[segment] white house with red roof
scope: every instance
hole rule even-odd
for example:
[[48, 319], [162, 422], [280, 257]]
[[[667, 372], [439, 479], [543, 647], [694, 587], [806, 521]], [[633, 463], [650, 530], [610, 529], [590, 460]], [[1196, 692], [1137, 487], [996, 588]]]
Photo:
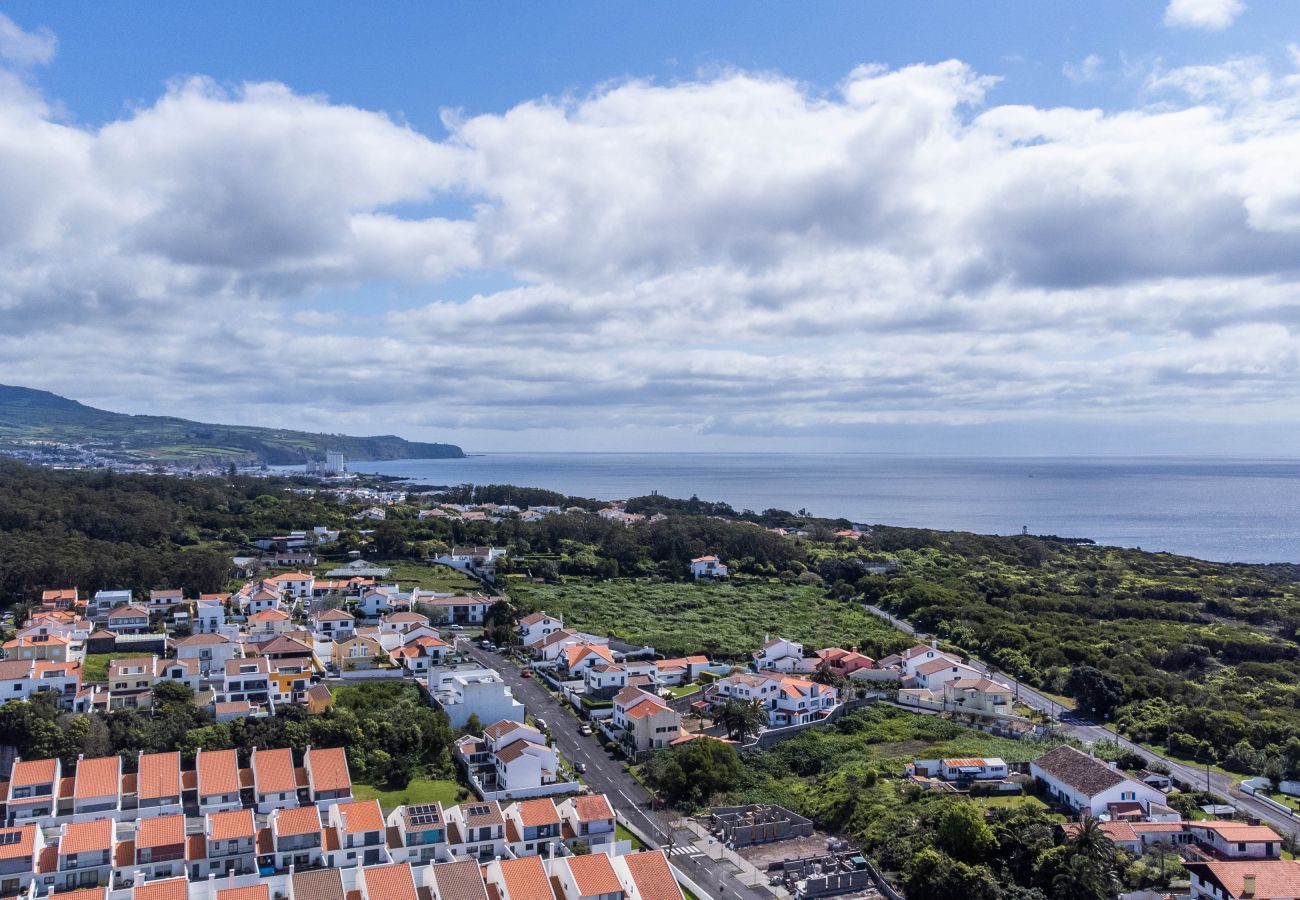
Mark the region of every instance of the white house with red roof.
[[665, 747], [681, 735], [680, 715], [658, 696], [635, 687], [627, 687], [613, 697], [613, 714], [611, 723], [618, 742], [630, 753], [635, 754]]
[[690, 564], [691, 577], [695, 580], [716, 580], [728, 578], [728, 567], [715, 555], [707, 555], [691, 559]]
[[526, 646], [532, 644], [553, 633], [563, 629], [563, 617], [554, 617], [542, 611], [535, 612], [520, 619], [517, 626], [517, 631], [521, 643]]
[[813, 671], [820, 660], [814, 657], [806, 658], [803, 645], [799, 642], [781, 637], [767, 639], [760, 649], [752, 654], [753, 664], [756, 670], [791, 673], [805, 673]]

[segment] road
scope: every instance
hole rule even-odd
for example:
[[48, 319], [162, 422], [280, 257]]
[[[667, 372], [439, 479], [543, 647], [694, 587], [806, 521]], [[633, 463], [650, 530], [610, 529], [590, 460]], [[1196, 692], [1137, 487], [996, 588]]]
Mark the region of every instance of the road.
[[583, 779], [593, 792], [604, 793], [619, 814], [634, 825], [637, 831], [652, 838], [652, 846], [669, 850], [671, 861], [717, 900], [773, 900], [772, 894], [766, 890], [741, 883], [728, 863], [714, 859], [693, 845], [694, 835], [651, 810], [652, 796], [626, 771], [623, 764], [606, 753], [598, 737], [579, 734], [581, 722], [567, 705], [557, 700], [535, 680], [522, 678], [521, 669], [503, 655], [482, 650], [465, 638], [458, 638], [458, 649], [480, 664], [498, 671], [515, 696], [535, 718], [543, 718], [562, 755], [572, 762], [587, 765]]
[[[1046, 714], [1058, 722], [1060, 730], [1090, 745], [1102, 739], [1112, 741], [1139, 754], [1150, 763], [1158, 762], [1168, 768], [1173, 778], [1183, 784], [1192, 785], [1223, 797], [1244, 815], [1258, 819], [1284, 834], [1288, 833], [1300, 837], [1300, 824], [1295, 817], [1281, 812], [1238, 790], [1236, 786], [1238, 779], [1215, 771], [1177, 761], [1138, 745], [1118, 734], [1114, 729], [1068, 709], [1030, 687], [1001, 672], [994, 672], [982, 661], [972, 657], [970, 661], [971, 666], [999, 683], [1016, 691], [1017, 701]], [[910, 624], [875, 606], [864, 604], [866, 610], [887, 621], [903, 633], [916, 637], [916, 631]]]

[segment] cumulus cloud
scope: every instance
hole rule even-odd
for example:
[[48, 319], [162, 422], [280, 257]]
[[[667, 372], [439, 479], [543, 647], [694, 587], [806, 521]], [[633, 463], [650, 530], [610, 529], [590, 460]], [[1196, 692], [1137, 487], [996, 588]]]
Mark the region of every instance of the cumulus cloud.
[[1214, 31], [1225, 30], [1246, 10], [1244, 0], [1169, 0], [1164, 16], [1164, 22], [1168, 27], [1190, 28]]
[[57, 40], [54, 34], [44, 27], [29, 31], [23, 29], [7, 16], [0, 12], [0, 60], [10, 65], [22, 67], [48, 64], [54, 57], [57, 47]]
[[[439, 436], [562, 427], [746, 436], [860, 429], [895, 423], [990, 423], [1027, 418], [1155, 416], [1180, 409], [1199, 420], [1240, 416], [1295, 420], [1300, 374], [1293, 335], [1300, 326], [1300, 121], [1292, 75], [1247, 60], [1153, 73], [1141, 104], [1120, 112], [988, 103], [994, 80], [958, 61], [893, 69], [864, 65], [827, 91], [774, 74], [730, 71], [677, 83], [617, 82], [580, 96], [529, 100], [497, 115], [446, 115], [447, 137], [435, 140], [386, 115], [265, 83], [224, 88], [200, 77], [170, 84], [157, 100], [97, 129], [61, 123], [38, 94], [0, 95], [0, 379], [47, 387], [117, 408], [281, 422], [288, 403], [299, 426]], [[95, 368], [50, 364], [52, 347]], [[176, 397], [165, 411], [141, 397]]]
[[1104, 59], [1096, 54], [1089, 54], [1077, 63], [1067, 63], [1063, 65], [1062, 72], [1069, 81], [1076, 84], [1083, 84], [1095, 81], [1100, 77], [1104, 66]]

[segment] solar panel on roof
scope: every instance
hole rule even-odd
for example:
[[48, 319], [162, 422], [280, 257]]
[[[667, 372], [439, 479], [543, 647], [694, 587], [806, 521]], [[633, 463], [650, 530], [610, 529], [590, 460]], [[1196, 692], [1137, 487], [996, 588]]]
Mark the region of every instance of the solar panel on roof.
[[478, 816], [490, 814], [490, 807], [486, 806], [473, 806], [468, 809], [468, 815], [473, 816]]

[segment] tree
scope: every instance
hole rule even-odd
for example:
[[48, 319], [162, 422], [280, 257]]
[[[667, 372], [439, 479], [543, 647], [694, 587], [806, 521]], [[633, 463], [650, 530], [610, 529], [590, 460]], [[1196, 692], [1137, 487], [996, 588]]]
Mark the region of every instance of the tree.
[[744, 772], [739, 757], [733, 747], [717, 740], [702, 738], [668, 749], [656, 752], [645, 762], [644, 773], [647, 780], [673, 804], [700, 805], [717, 793], [736, 788]]
[[729, 698], [710, 713], [714, 723], [723, 726], [732, 740], [743, 743], [746, 736], [756, 732], [768, 723], [768, 715], [759, 701], [744, 701], [733, 698]]
[[997, 844], [993, 831], [985, 820], [982, 810], [971, 802], [960, 801], [945, 804], [936, 824], [935, 843], [938, 848], [955, 859], [969, 863], [980, 862]]
[[1001, 897], [1001, 890], [991, 870], [985, 866], [972, 866], [956, 860], [933, 848], [926, 848], [915, 854], [905, 871], [904, 880], [908, 900], [996, 900]]
[[1105, 718], [1126, 700], [1125, 686], [1119, 679], [1092, 666], [1075, 666], [1070, 672], [1065, 685], [1066, 691], [1078, 701], [1079, 708], [1099, 718]]

